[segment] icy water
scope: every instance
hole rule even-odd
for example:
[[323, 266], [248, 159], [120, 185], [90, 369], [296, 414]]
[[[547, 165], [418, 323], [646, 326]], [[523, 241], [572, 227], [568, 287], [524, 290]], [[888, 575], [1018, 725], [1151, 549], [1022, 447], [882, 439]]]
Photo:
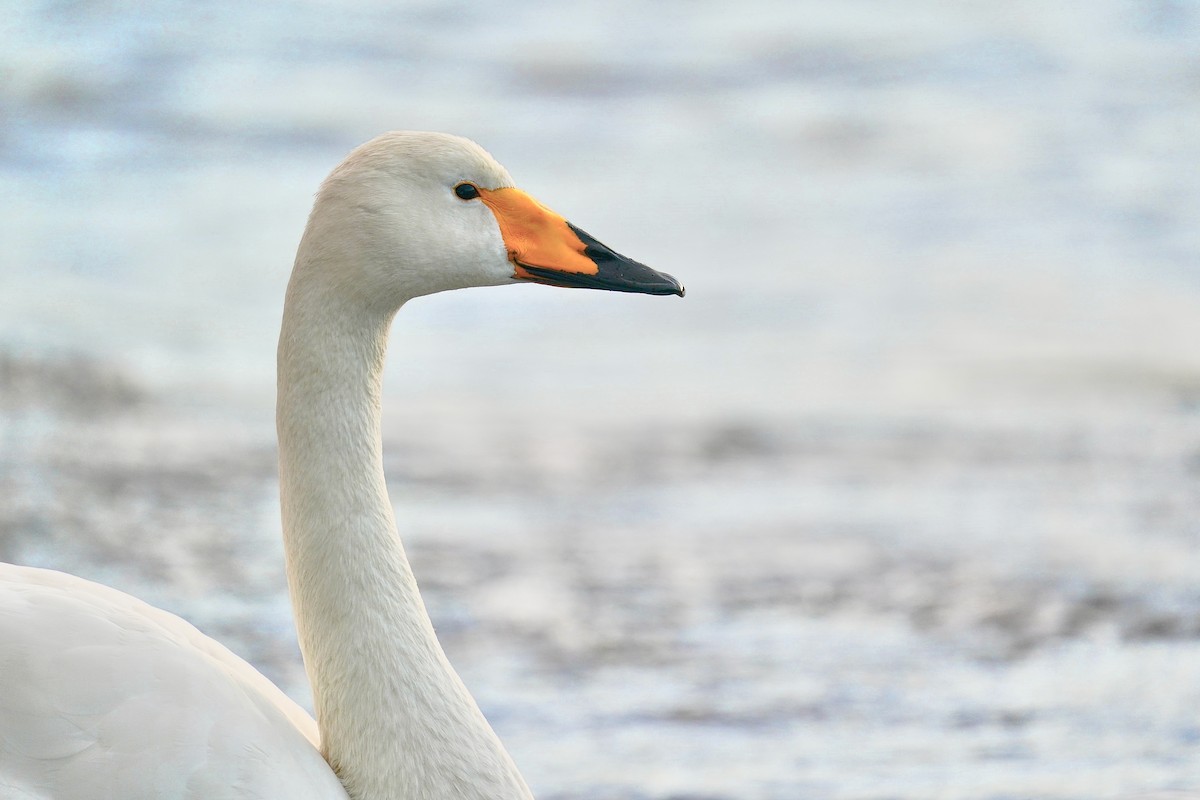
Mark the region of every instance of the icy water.
[[446, 648], [540, 797], [716, 800], [1195, 797], [1200, 789], [1200, 6], [1165, 1], [1081, 4], [885, 2], [361, 4], [10, 3], [0, 27], [0, 558], [79, 572], [178, 612], [243, 654], [307, 705], [281, 569], [272, 422], [274, 339], [291, 258], [316, 184], [351, 147], [390, 127], [455, 131], [481, 141], [531, 193], [613, 247], [684, 280], [685, 300], [513, 287], [422, 298], [397, 317], [386, 388], [385, 458], [401, 529]]

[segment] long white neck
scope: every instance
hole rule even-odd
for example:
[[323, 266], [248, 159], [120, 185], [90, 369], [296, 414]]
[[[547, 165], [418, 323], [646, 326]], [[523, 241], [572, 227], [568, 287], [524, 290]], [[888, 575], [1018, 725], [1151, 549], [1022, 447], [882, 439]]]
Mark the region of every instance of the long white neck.
[[323, 753], [355, 800], [529, 800], [531, 792], [445, 656], [423, 603], [396, 529], [382, 468], [380, 422], [381, 375], [393, 308], [369, 308], [357, 298], [345, 298], [340, 284], [324, 280], [315, 256], [305, 257], [303, 248], [287, 294], [278, 355], [278, 425], [283, 526], [288, 577], [302, 652], [312, 687]]

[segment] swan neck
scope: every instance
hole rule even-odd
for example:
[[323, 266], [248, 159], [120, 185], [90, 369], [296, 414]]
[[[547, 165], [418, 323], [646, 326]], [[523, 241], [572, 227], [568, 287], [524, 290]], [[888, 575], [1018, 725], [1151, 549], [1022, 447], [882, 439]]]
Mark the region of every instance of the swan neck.
[[299, 259], [287, 296], [279, 345], [277, 422], [280, 452], [281, 501], [286, 563], [300, 646], [312, 688], [322, 751], [355, 800], [443, 800], [450, 797], [501, 800], [530, 798], [529, 790], [439, 645], [396, 529], [383, 471], [380, 420], [381, 379], [392, 312], [352, 311], [332, 287], [324, 287]]

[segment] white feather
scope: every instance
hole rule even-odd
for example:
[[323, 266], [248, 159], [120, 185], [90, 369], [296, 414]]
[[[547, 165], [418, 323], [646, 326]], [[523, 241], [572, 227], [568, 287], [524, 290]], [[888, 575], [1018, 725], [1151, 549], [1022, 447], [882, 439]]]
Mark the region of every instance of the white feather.
[[118, 591], [59, 572], [0, 564], [0, 797], [48, 800], [136, 800], [265, 798], [328, 799], [348, 796], [317, 750], [317, 732], [314, 720], [251, 666], [179, 618]]

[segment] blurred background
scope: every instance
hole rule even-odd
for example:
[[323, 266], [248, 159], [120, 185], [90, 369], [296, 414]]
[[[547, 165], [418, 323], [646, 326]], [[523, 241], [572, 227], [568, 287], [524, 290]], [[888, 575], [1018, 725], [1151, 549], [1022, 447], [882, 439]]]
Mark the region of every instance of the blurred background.
[[273, 430], [274, 348], [284, 286], [315, 187], [351, 147], [389, 128], [446, 130], [475, 138], [509, 168], [520, 186], [617, 250], [681, 278], [686, 300], [521, 287], [467, 291], [415, 300], [396, 319], [385, 394], [385, 459], [401, 530], [445, 647], [540, 798], [761, 800], [808, 798], [1098, 798], [1200, 788], [1200, 5], [1185, 0], [1128, 2], [599, 2], [124, 3], [14, 1], [0, 18], [0, 559], [67, 570], [114, 585], [182, 615], [254, 663], [308, 707], [282, 571]]

